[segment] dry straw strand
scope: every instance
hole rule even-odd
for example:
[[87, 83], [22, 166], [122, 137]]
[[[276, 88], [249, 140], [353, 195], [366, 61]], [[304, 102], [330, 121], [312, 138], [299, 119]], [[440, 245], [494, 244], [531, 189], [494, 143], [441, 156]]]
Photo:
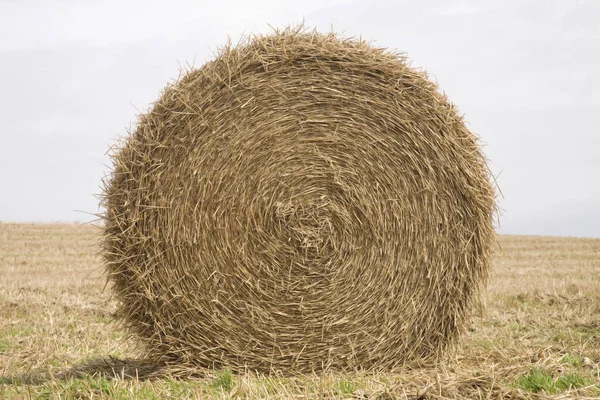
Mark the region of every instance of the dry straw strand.
[[113, 154], [114, 169], [105, 183], [103, 253], [109, 278], [120, 303], [118, 314], [131, 333], [140, 339], [150, 358], [186, 365], [264, 372], [305, 372], [327, 370], [394, 370], [408, 362], [435, 358], [455, 343], [489, 273], [494, 233], [495, 191], [476, 136], [468, 130], [454, 107], [424, 73], [411, 69], [406, 58], [360, 41], [306, 30], [300, 27], [249, 38], [236, 46], [223, 48], [214, 60], [186, 74], [168, 88]]

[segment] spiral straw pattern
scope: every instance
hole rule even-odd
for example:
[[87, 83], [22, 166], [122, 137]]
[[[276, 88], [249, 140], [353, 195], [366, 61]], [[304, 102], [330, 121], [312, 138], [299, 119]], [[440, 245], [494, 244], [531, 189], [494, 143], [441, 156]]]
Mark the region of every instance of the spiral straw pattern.
[[488, 274], [494, 236], [495, 194], [486, 161], [473, 134], [465, 126], [460, 114], [424, 73], [411, 69], [405, 57], [360, 41], [298, 29], [289, 29], [264, 36], [254, 36], [237, 46], [224, 48], [215, 59], [170, 85], [113, 154], [114, 168], [106, 182], [103, 253], [110, 279], [120, 304], [118, 313], [130, 331], [143, 341], [149, 357], [204, 367], [259, 371], [390, 370], [410, 361], [437, 357], [456, 340]]

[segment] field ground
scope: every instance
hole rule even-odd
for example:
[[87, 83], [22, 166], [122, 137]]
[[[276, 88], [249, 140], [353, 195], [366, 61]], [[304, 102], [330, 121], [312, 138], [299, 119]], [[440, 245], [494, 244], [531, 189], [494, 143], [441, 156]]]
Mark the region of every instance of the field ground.
[[102, 276], [102, 266], [96, 252], [98, 229], [87, 225], [46, 225], [0, 224], [0, 398], [345, 398], [368, 399], [521, 398], [600, 398], [600, 239], [578, 239], [547, 237], [502, 236], [499, 240], [502, 249], [496, 252], [493, 275], [486, 296], [486, 306], [480, 315], [473, 318], [471, 327], [458, 350], [441, 363], [407, 370], [400, 374], [308, 375], [294, 378], [231, 375], [228, 371], [217, 371], [200, 378], [180, 379], [182, 373], [136, 359], [136, 348], [113, 321], [114, 302]]

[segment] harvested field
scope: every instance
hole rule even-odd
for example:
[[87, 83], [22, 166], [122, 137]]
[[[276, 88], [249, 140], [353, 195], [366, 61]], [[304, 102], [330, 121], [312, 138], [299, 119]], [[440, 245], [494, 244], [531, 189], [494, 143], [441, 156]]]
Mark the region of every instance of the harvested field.
[[306, 375], [294, 378], [235, 375], [223, 370], [181, 380], [192, 372], [170, 369], [139, 359], [139, 352], [114, 323], [115, 304], [102, 276], [103, 266], [96, 255], [100, 229], [84, 225], [61, 225], [0, 224], [0, 398], [252, 398], [367, 398], [371, 399], [520, 398], [598, 398], [600, 394], [600, 239], [583, 239], [548, 237], [500, 236], [501, 250], [495, 252], [492, 275], [485, 295], [486, 305], [480, 316], [473, 318], [457, 352], [437, 365], [429, 365], [395, 374], [346, 374]]

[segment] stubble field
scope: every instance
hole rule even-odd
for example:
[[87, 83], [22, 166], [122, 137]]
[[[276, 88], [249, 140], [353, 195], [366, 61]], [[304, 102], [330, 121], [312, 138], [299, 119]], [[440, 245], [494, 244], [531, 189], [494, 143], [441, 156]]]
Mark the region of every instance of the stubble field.
[[88, 225], [66, 224], [0, 224], [0, 398], [345, 398], [368, 399], [531, 398], [600, 398], [600, 239], [583, 239], [548, 237], [500, 236], [494, 262], [494, 270], [485, 295], [485, 308], [472, 318], [471, 326], [458, 349], [438, 363], [409, 368], [397, 374], [334, 374], [293, 377], [233, 375], [226, 370], [190, 375], [191, 371], [169, 368], [138, 357], [134, 344], [112, 319], [116, 305], [104, 280], [101, 259], [96, 255], [99, 229]]

